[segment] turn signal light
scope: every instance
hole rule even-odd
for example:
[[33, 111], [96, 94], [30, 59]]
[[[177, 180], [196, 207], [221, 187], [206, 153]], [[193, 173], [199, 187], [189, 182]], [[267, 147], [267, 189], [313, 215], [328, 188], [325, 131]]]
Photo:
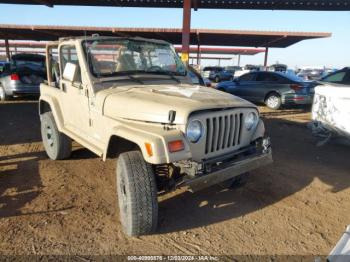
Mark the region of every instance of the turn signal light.
[[145, 143], [145, 145], [146, 151], [149, 157], [152, 157], [153, 155], [153, 148], [151, 143]]
[[176, 152], [184, 150], [185, 147], [183, 141], [181, 140], [177, 140], [169, 142], [168, 141], [168, 146], [169, 152], [173, 153]]

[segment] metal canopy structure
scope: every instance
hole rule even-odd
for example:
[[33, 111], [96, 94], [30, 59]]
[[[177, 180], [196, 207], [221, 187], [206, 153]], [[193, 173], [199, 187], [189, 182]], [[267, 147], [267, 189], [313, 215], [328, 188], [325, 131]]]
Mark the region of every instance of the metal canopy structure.
[[[254, 55], [265, 52], [265, 49], [259, 48], [231, 48], [211, 47], [200, 47], [200, 52], [203, 54], [210, 54], [219, 55], [217, 54], [224, 55], [222, 54], [229, 55]], [[46, 42], [37, 42], [29, 41], [31, 42], [13, 41], [15, 42], [10, 42], [10, 46], [13, 50], [13, 48], [18, 49], [18, 48], [23, 49], [45, 49], [46, 45]], [[191, 53], [197, 53], [198, 49], [197, 47], [191, 47], [190, 50]], [[177, 52], [181, 52], [182, 48], [181, 46], [176, 46], [175, 49]], [[0, 42], [0, 51], [2, 49], [1, 48], [5, 48], [5, 42]]]
[[[210, 54], [219, 55], [217, 54], [224, 55], [222, 54], [229, 55], [245, 55], [252, 56], [261, 53], [265, 52], [265, 49], [259, 48], [230, 48], [210, 47], [200, 47], [199, 51], [197, 47], [191, 47], [190, 49], [190, 53], [197, 53], [198, 51], [202, 54]], [[177, 52], [181, 52], [182, 51], [182, 47], [175, 47], [175, 48]], [[0, 42], [0, 46], [2, 46], [1, 44]]]
[[[0, 38], [12, 40], [35, 40], [39, 41], [56, 40], [61, 37], [98, 34], [106, 36], [136, 36], [148, 38], [155, 38], [165, 40], [175, 45], [182, 44], [182, 29], [158, 28], [129, 28], [107, 27], [91, 27], [69, 26], [54, 26], [32, 25], [16, 25], [0, 24]], [[331, 37], [332, 33], [298, 32], [259, 31], [231, 30], [190, 29], [190, 45], [225, 46], [263, 47], [285, 48], [303, 40]]]
[[[339, 11], [350, 10], [350, 0], [287, 0], [283, 1], [279, 0], [222, 0], [218, 1], [208, 0], [192, 0], [191, 2], [192, 8], [197, 9], [245, 9], [268, 10], [304, 10]], [[58, 5], [64, 5], [99, 6], [132, 7], [148, 7], [171, 8], [182, 8], [186, 1], [182, 0], [153, 0], [149, 1], [141, 0], [67, 0], [0, 0], [0, 3], [13, 4], [45, 5], [51, 7]]]
[[[189, 52], [191, 41], [191, 15], [192, 9], [197, 10], [201, 8], [214, 9], [229, 9], [282, 10], [302, 10], [325, 11], [350, 11], [350, 0], [222, 0], [218, 1], [210, 0], [129, 0], [46, 0], [0, 0], [0, 3], [15, 4], [21, 4], [44, 5], [51, 7], [58, 5], [96, 6], [134, 7], [148, 7], [171, 8], [183, 8], [182, 45], [182, 58], [185, 63], [188, 63], [189, 59]], [[265, 41], [266, 52], [265, 53], [265, 66], [267, 65], [268, 51], [271, 41]], [[255, 44], [256, 47], [261, 46]], [[198, 45], [200, 45], [198, 40]]]

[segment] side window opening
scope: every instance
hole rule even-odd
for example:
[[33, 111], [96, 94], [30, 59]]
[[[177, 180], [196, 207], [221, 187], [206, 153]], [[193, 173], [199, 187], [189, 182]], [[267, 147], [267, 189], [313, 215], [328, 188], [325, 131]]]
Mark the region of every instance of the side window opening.
[[61, 67], [63, 73], [66, 66], [68, 62], [76, 65], [77, 67], [77, 78], [76, 82], [79, 83], [81, 83], [82, 82], [81, 77], [81, 71], [78, 58], [77, 53], [75, 46], [71, 46], [66, 45], [68, 46], [62, 46], [60, 50], [60, 53]]
[[50, 47], [49, 50], [48, 56], [50, 61], [49, 62], [49, 70], [48, 75], [49, 73], [51, 77], [50, 78], [53, 84], [53, 87], [58, 88], [59, 88], [60, 74], [60, 69], [58, 55], [58, 47], [56, 46], [52, 46], [54, 47]]
[[249, 73], [247, 74], [246, 74], [240, 77], [240, 81], [253, 81], [255, 74]]
[[335, 73], [329, 76], [324, 78], [325, 83], [326, 82], [330, 82], [337, 83], [343, 82], [344, 78], [345, 78], [346, 72], [337, 72], [339, 73]]
[[272, 74], [266, 73], [261, 73], [259, 74], [258, 75], [256, 81], [263, 81], [274, 82], [279, 80], [279, 78]]

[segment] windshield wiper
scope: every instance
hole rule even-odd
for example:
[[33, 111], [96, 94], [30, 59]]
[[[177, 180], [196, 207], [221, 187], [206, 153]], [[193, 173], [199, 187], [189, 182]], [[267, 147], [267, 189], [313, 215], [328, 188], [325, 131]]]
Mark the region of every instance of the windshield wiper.
[[128, 78], [143, 85], [145, 83], [143, 81], [138, 78], [135, 77], [131, 75], [126, 75]]
[[160, 74], [169, 76], [170, 78], [180, 84], [181, 82], [177, 77], [176, 79], [174, 72], [168, 71], [162, 71], [159, 70], [155, 71], [145, 71], [148, 73], [156, 73], [154, 74], [160, 73]]

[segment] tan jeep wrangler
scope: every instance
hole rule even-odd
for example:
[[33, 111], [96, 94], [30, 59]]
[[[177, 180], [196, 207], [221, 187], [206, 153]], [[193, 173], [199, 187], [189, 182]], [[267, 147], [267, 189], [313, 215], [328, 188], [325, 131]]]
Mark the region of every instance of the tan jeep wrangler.
[[54, 160], [66, 159], [71, 155], [72, 139], [104, 159], [118, 156], [116, 172], [118, 197], [121, 221], [124, 231], [131, 236], [148, 234], [156, 230], [158, 217], [158, 195], [180, 187], [186, 187], [190, 190], [194, 191], [229, 180], [272, 162], [269, 138], [265, 137], [265, 129], [256, 106], [240, 98], [209, 88], [193, 85], [186, 68], [170, 44], [162, 41], [139, 38], [91, 36], [93, 37], [65, 38], [47, 45], [47, 62], [48, 82], [41, 85], [40, 108], [41, 130], [44, 147], [49, 157]]

